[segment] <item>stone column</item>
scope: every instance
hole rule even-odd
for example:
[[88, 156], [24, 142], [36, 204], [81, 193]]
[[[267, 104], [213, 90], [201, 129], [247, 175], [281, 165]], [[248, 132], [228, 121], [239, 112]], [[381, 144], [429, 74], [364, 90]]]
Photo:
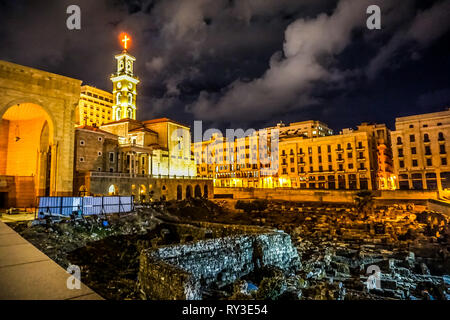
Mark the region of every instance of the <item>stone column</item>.
[[57, 185], [56, 187], [57, 181], [57, 176], [59, 173], [57, 169], [58, 169], [57, 163], [58, 153], [58, 148], [57, 143], [55, 143], [51, 145], [51, 157], [50, 184], [50, 196], [58, 196], [57, 191]]
[[132, 176], [132, 164], [133, 158], [131, 153], [127, 153], [127, 158], [129, 154], [129, 160], [130, 158], [129, 165], [129, 169], [130, 179]]
[[429, 189], [428, 188], [428, 186], [426, 182], [426, 174], [427, 173], [423, 172], [422, 177], [422, 188], [425, 190]]
[[439, 196], [440, 196], [442, 191], [443, 191], [442, 183], [440, 173], [441, 175], [441, 170], [435, 170], [436, 175], [437, 189]]

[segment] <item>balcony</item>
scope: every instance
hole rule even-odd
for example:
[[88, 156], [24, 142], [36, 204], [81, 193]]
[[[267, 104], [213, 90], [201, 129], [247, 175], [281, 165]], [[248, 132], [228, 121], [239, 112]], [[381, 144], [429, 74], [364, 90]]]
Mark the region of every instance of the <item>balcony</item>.
[[185, 179], [204, 180], [208, 180], [211, 178], [207, 178], [198, 176], [186, 176], [166, 175], [162, 175], [140, 174], [121, 173], [113, 172], [106, 172], [91, 171], [89, 172], [85, 173], [91, 177], [98, 177], [103, 178], [107, 177], [112, 178], [127, 178], [127, 180], [131, 176], [134, 178], [146, 178], [167, 179]]
[[344, 161], [344, 159], [342, 158], [338, 159], [340, 158], [336, 159], [336, 162], [339, 163], [343, 163]]
[[340, 153], [344, 152], [344, 149], [336, 149], [334, 150], [338, 153]]
[[365, 150], [365, 147], [363, 146], [357, 146], [356, 149], [357, 151], [361, 151]]
[[364, 157], [362, 158], [357, 158], [357, 161], [366, 161], [366, 158]]

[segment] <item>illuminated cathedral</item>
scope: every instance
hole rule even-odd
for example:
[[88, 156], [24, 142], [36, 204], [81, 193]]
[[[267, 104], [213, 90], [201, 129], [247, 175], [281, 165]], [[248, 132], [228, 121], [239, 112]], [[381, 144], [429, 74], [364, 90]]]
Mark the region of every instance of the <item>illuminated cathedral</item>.
[[[134, 73], [134, 64], [136, 60], [128, 51], [131, 39], [127, 34], [121, 34], [121, 40], [124, 50], [119, 54], [115, 55], [116, 65], [116, 71], [111, 75], [112, 87], [112, 94], [89, 86], [84, 86], [84, 99], [80, 99], [80, 105], [78, 109], [78, 117], [79, 121], [76, 129], [75, 168], [76, 172], [87, 171], [94, 171], [114, 173], [124, 173], [132, 175], [179, 176], [189, 177], [196, 176], [196, 166], [191, 153], [191, 136], [189, 127], [168, 118], [161, 118], [142, 121], [136, 120], [137, 106], [136, 102], [139, 80]], [[104, 134], [102, 150], [98, 147], [99, 137], [93, 138], [100, 134]], [[90, 147], [96, 148], [94, 152]]]
[[111, 75], [112, 93], [84, 84], [79, 80], [6, 61], [0, 61], [0, 159], [0, 207], [36, 207], [38, 197], [46, 196], [99, 195], [133, 195], [141, 201], [184, 199], [191, 197], [210, 197], [213, 193], [212, 179], [198, 179], [194, 158], [191, 152], [191, 134], [188, 126], [167, 118], [137, 120], [137, 88], [139, 80], [134, 73], [135, 58], [128, 51], [132, 39], [124, 33], [120, 38], [123, 48], [121, 53], [115, 55], [115, 72]]

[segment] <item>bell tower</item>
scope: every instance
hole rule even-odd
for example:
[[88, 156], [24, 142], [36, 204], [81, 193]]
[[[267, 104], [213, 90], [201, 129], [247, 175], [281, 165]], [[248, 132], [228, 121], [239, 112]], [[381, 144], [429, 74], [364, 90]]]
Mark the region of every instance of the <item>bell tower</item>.
[[133, 71], [134, 63], [136, 59], [127, 52], [131, 40], [127, 34], [122, 34], [120, 37], [123, 47], [123, 52], [115, 56], [117, 67], [116, 72], [110, 77], [113, 84], [113, 114], [112, 119], [115, 121], [128, 118], [136, 120], [136, 96], [137, 94], [136, 87], [139, 82], [138, 78], [134, 76]]

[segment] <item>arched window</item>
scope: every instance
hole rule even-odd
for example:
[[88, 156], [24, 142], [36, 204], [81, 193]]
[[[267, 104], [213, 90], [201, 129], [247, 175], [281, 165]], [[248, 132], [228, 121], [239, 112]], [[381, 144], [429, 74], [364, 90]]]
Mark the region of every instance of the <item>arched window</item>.
[[121, 108], [117, 108], [116, 111], [116, 120], [120, 120], [121, 118]]
[[110, 185], [108, 189], [108, 194], [111, 195], [117, 195], [118, 193], [118, 188], [114, 185]]
[[177, 200], [182, 200], [182, 187], [183, 186], [179, 185], [177, 187]]
[[402, 143], [402, 138], [401, 137], [397, 137], [397, 145], [401, 145]]
[[430, 140], [429, 141], [429, 136], [426, 132], [424, 135], [424, 142], [429, 142]]
[[133, 97], [132, 93], [128, 93], [128, 103], [131, 104], [133, 103]]
[[133, 116], [133, 112], [131, 108], [128, 108], [128, 115], [127, 113], [128, 117], [128, 118], [132, 118]]
[[116, 105], [120, 105], [120, 103], [121, 93], [119, 93], [121, 92], [117, 93], [116, 98]]
[[439, 132], [438, 137], [439, 142], [440, 141], [444, 141], [445, 139], [444, 134], [441, 132]]

